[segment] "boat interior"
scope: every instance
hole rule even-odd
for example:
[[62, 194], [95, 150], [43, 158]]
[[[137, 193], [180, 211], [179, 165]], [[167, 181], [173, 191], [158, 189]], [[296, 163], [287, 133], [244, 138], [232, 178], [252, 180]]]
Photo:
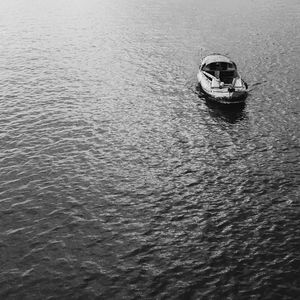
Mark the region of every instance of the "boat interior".
[[[202, 71], [203, 71], [215, 77], [226, 84], [232, 84], [235, 77], [236, 78], [237, 77], [237, 73], [236, 66], [234, 63], [220, 62], [215, 62], [210, 64], [202, 66]], [[213, 79], [208, 76], [206, 77], [211, 80]]]

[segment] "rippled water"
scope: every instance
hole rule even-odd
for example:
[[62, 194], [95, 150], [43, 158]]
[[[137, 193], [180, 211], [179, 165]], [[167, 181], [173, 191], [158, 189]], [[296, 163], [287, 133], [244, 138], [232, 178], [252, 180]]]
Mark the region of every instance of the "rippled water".
[[[12, 0], [0, 2], [0, 125], [0, 299], [297, 299], [300, 294], [299, 250], [300, 242], [299, 183], [299, 1], [261, 0], [245, 1], [170, 0], [166, 1], [110, 0]], [[244, 108], [225, 110], [210, 103], [197, 94], [196, 73], [201, 57], [212, 52], [225, 53], [235, 61], [251, 89]]]

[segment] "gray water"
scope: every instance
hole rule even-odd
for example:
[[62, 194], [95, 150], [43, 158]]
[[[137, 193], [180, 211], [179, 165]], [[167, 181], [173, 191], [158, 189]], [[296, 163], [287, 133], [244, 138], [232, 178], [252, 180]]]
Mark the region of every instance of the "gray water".
[[[298, 0], [209, 1], [205, 0], [127, 0], [9, 0], [0, 3], [0, 299], [281, 299], [300, 299], [299, 132], [299, 27], [300, 6]], [[207, 102], [197, 91], [197, 69], [202, 57], [213, 52], [229, 55], [236, 63], [250, 90], [245, 107], [227, 110]]]

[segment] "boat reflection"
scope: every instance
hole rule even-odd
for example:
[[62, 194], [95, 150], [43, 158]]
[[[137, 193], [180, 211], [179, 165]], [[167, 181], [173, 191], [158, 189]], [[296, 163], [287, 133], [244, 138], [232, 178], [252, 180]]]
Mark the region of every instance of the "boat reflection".
[[246, 105], [245, 103], [229, 104], [231, 105], [225, 104], [221, 104], [213, 101], [209, 99], [205, 99], [205, 102], [209, 110], [209, 114], [215, 119], [221, 120], [231, 124], [234, 124], [239, 122], [245, 119], [246, 117], [245, 109]]

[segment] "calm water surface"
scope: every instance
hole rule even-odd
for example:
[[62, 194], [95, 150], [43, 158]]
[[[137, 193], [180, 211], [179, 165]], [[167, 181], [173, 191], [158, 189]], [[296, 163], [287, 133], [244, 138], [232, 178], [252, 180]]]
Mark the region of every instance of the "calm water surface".
[[[131, 0], [12, 0], [0, 2], [0, 276], [0, 299], [286, 299], [296, 299], [300, 296], [299, 114], [299, 26], [300, 6], [297, 0], [210, 1], [206, 0], [149, 0], [145, 1]], [[251, 87], [244, 109], [226, 110], [212, 105], [196, 92], [196, 74], [201, 57], [212, 52], [224, 53], [236, 61], [241, 73]]]

